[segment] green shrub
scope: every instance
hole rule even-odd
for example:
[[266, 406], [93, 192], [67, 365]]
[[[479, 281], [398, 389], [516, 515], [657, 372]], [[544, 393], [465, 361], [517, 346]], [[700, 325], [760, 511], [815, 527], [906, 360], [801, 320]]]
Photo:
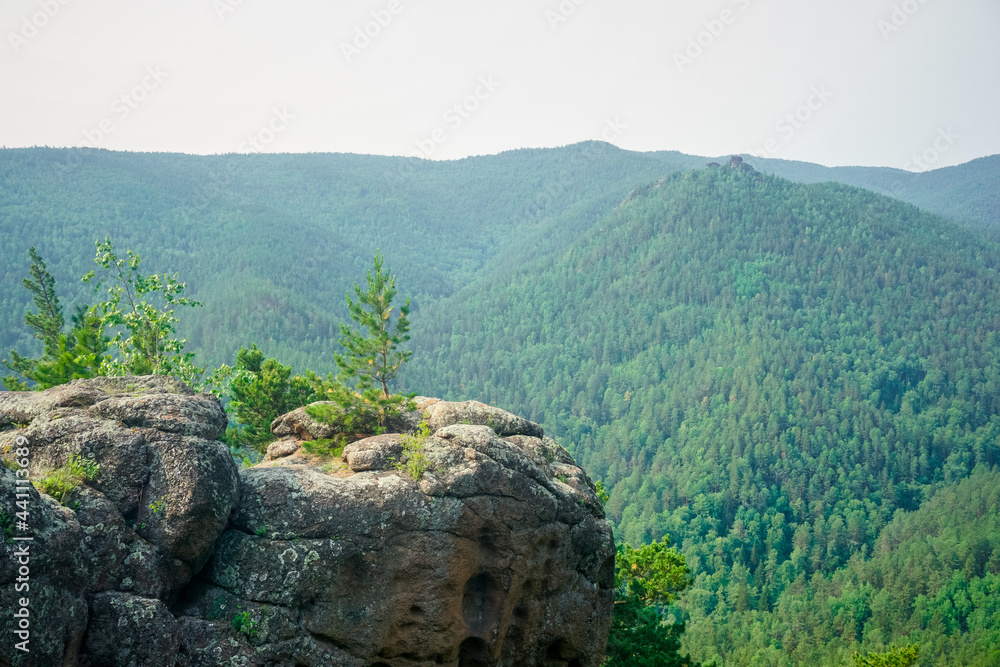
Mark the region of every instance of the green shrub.
[[598, 498], [602, 505], [606, 505], [610, 498], [610, 494], [604, 486], [601, 480], [597, 480], [595, 484], [595, 492]]
[[259, 628], [259, 622], [251, 617], [249, 611], [241, 611], [236, 614], [232, 621], [232, 627], [238, 632], [242, 632], [252, 639], [258, 634]]
[[208, 381], [216, 395], [227, 394], [230, 398], [226, 411], [234, 415], [237, 425], [228, 427], [224, 438], [231, 449], [247, 449], [263, 454], [274, 438], [270, 431], [270, 426], [274, 419], [286, 413], [319, 399], [314, 387], [323, 384], [315, 375], [307, 370], [306, 376], [292, 375], [290, 366], [283, 365], [274, 358], [265, 358], [264, 353], [253, 343], [249, 349], [242, 347], [237, 354], [234, 368], [224, 366], [216, 370]]
[[63, 503], [65, 496], [79, 485], [79, 481], [71, 475], [66, 467], [62, 467], [52, 471], [46, 476], [35, 481], [34, 484], [39, 491], [53, 497], [61, 503]]
[[400, 436], [403, 446], [403, 460], [396, 464], [396, 468], [405, 471], [415, 480], [419, 480], [429, 467], [429, 462], [426, 454], [425, 445], [430, 436], [429, 426], [426, 421], [421, 421], [416, 434]]
[[302, 448], [309, 453], [318, 456], [341, 457], [345, 444], [345, 439], [343, 435], [330, 439], [316, 439], [302, 442]]
[[53, 470], [47, 475], [33, 482], [34, 486], [41, 492], [51, 496], [64, 505], [66, 497], [84, 481], [91, 481], [97, 478], [100, 467], [94, 460], [76, 455], [69, 455], [67, 465]]
[[67, 467], [71, 475], [85, 481], [93, 481], [97, 477], [100, 467], [93, 459], [82, 457], [78, 455], [69, 455], [68, 460]]
[[495, 420], [493, 415], [489, 415], [487, 421], [487, 426], [493, 430], [496, 435], [500, 436], [502, 433], [502, 426], [499, 422]]

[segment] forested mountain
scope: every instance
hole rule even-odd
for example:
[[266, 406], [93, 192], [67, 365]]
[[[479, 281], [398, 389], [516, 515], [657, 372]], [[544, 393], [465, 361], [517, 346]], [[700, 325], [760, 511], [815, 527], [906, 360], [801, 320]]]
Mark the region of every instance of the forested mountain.
[[707, 653], [724, 646], [725, 664], [825, 664], [850, 665], [848, 658], [828, 663], [826, 656], [847, 650], [862, 635], [867, 648], [901, 640], [921, 646], [925, 665], [1000, 665], [1000, 473], [983, 470], [956, 484], [944, 486], [915, 512], [901, 513], [881, 531], [868, 558], [858, 553], [837, 571], [807, 577], [799, 573], [777, 597], [770, 609], [738, 608], [743, 590], [741, 582], [729, 583], [736, 600], [727, 610], [708, 613], [692, 599], [694, 614], [687, 635], [689, 645]]
[[[990, 665], [975, 649], [998, 639], [982, 616], [997, 611], [981, 597], [1000, 573], [1000, 534], [966, 531], [943, 562], [965, 570], [968, 603], [958, 604], [945, 622], [904, 605], [886, 615], [884, 580], [867, 573], [867, 589], [844, 610], [826, 598], [839, 595], [851, 572], [880, 572], [889, 565], [887, 526], [909, 525], [903, 515], [973, 473], [1000, 464], [1000, 306], [997, 302], [999, 248], [915, 207], [841, 184], [799, 185], [779, 178], [718, 168], [675, 174], [637, 191], [563, 251], [534, 262], [500, 269], [424, 312], [407, 381], [413, 389], [511, 406], [555, 431], [590, 472], [612, 488], [608, 509], [622, 539], [636, 544], [671, 534], [698, 575], [683, 605], [693, 620], [686, 642], [696, 659], [722, 656], [726, 665], [845, 665], [855, 649], [878, 649], [890, 641], [927, 641], [924, 665]], [[914, 596], [937, 600], [953, 582], [937, 573]], [[995, 494], [985, 504], [989, 513], [1000, 511]]]
[[264, 350], [296, 365], [332, 369], [337, 323], [345, 319], [344, 292], [364, 271], [376, 248], [382, 250], [419, 307], [469, 281], [487, 260], [515, 244], [549, 248], [586, 226], [620, 200], [631, 187], [668, 171], [698, 165], [702, 160], [676, 154], [636, 155], [595, 142], [556, 151], [530, 150], [448, 163], [352, 154], [204, 156], [117, 153], [103, 150], [18, 149], [0, 151], [0, 318], [0, 350], [31, 346], [22, 322], [29, 300], [20, 284], [28, 266], [27, 249], [33, 244], [47, 261], [60, 289], [75, 301], [88, 299], [78, 279], [93, 267], [94, 241], [110, 234], [117, 247], [139, 251], [148, 270], [177, 272], [189, 285], [189, 294], [207, 305], [181, 325], [203, 362], [215, 365], [230, 360], [240, 345], [259, 340]]
[[343, 292], [364, 273], [377, 246], [399, 278], [400, 296], [412, 296], [413, 358], [402, 377], [408, 389], [453, 400], [476, 398], [538, 420], [612, 490], [608, 510], [619, 537], [637, 545], [670, 533], [698, 577], [676, 613], [690, 620], [685, 642], [695, 658], [742, 665], [847, 665], [854, 650], [880, 650], [891, 642], [920, 642], [923, 665], [995, 665], [997, 614], [1000, 532], [991, 520], [999, 512], [1000, 360], [999, 245], [910, 204], [832, 181], [861, 185], [914, 201], [968, 227], [996, 227], [1000, 158], [914, 175], [892, 169], [821, 167], [777, 160], [749, 160], [760, 172], [704, 167], [708, 159], [673, 153], [631, 153], [597, 142], [558, 149], [526, 150], [450, 162], [350, 155], [195, 156], [44, 149], [0, 150], [0, 347], [37, 354], [22, 320], [30, 299], [21, 285], [30, 244], [37, 247], [69, 301], [94, 300], [78, 279], [93, 267], [94, 241], [105, 236], [142, 254], [146, 271], [178, 273], [204, 308], [183, 313], [183, 330], [204, 366], [232, 362], [235, 350], [252, 342], [297, 370], [333, 371], [338, 322], [347, 321]]
[[778, 160], [762, 160], [761, 170], [803, 183], [836, 182], [860, 187], [903, 200], [967, 226], [995, 240], [1000, 238], [1000, 156], [990, 156], [971, 161], [959, 166], [942, 168], [918, 173], [911, 173], [900, 169], [861, 167], [842, 167], [828, 168], [813, 164]]
[[[618, 203], [632, 188], [670, 172], [703, 167], [709, 159], [672, 152], [632, 153], [596, 141], [555, 149], [530, 149], [447, 162], [345, 154], [200, 156], [44, 148], [0, 150], [0, 346], [3, 353], [12, 348], [35, 351], [21, 323], [28, 301], [20, 283], [27, 266], [27, 247], [35, 244], [70, 301], [92, 301], [78, 279], [92, 268], [93, 242], [109, 234], [120, 248], [130, 247], [141, 253], [149, 270], [177, 272], [205, 307], [182, 322], [181, 332], [206, 365], [230, 361], [239, 346], [253, 340], [297, 367], [333, 368], [330, 341], [344, 317], [343, 293], [379, 246], [415, 299], [415, 310], [469, 282], [489, 263], [518, 263], [555, 253]], [[778, 160], [753, 160], [755, 167], [799, 181], [839, 181], [887, 192], [968, 224], [997, 226], [1000, 185], [1000, 156], [918, 175], [882, 168], [835, 168]]]

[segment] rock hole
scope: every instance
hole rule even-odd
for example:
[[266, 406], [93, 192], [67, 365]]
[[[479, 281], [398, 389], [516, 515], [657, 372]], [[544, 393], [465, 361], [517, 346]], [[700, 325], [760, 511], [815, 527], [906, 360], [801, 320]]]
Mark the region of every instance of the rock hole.
[[423, 613], [423, 609], [418, 605], [413, 605], [410, 609], [410, 614], [415, 615], [422, 615]]
[[513, 664], [510, 659], [525, 648], [525, 634], [523, 626], [529, 624], [523, 619], [513, 618], [508, 626], [507, 632], [502, 645], [502, 650], [505, 660], [505, 664]]
[[463, 617], [471, 634], [485, 637], [492, 627], [495, 616], [496, 598], [496, 584], [488, 573], [480, 573], [471, 578], [466, 584], [463, 596]]
[[486, 644], [482, 639], [475, 637], [469, 637], [460, 644], [458, 667], [487, 667], [486, 654]]
[[563, 654], [565, 647], [565, 640], [560, 639], [550, 645], [549, 646], [546, 652], [546, 659], [552, 661], [559, 661], [563, 660]]
[[487, 551], [495, 551], [494, 533], [487, 527], [482, 527], [479, 532], [479, 537], [478, 541], [481, 548]]
[[353, 554], [343, 562], [341, 573], [341, 579], [355, 582], [359, 584], [368, 579], [369, 567], [360, 554]]

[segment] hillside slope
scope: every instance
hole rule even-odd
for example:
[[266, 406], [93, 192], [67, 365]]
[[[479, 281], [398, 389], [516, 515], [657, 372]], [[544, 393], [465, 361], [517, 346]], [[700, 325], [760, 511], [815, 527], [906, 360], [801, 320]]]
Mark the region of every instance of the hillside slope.
[[[979, 470], [970, 477], [940, 489], [915, 512], [901, 512], [883, 529], [869, 556], [858, 554], [836, 572], [807, 578], [801, 575], [780, 594], [770, 610], [733, 608], [705, 614], [692, 599], [696, 613], [687, 631], [688, 644], [707, 653], [722, 645], [725, 664], [812, 664], [850, 665], [854, 650], [881, 650], [890, 643], [920, 645], [923, 665], [986, 667], [1000, 664], [1000, 472]], [[805, 552], [793, 553], [792, 560], [805, 557]]]
[[[919, 511], [941, 491], [1000, 463], [999, 247], [935, 215], [867, 191], [830, 183], [803, 185], [772, 176], [717, 169], [681, 172], [706, 160], [674, 153], [635, 154], [592, 143], [442, 163], [351, 155], [184, 156], [86, 151], [77, 166], [67, 151], [39, 149], [0, 152], [0, 344], [32, 353], [23, 323], [28, 245], [37, 245], [70, 300], [92, 299], [77, 281], [92, 266], [93, 240], [108, 235], [143, 254], [148, 271], [177, 271], [204, 308], [184, 314], [184, 329], [205, 364], [231, 362], [234, 349], [254, 341], [287, 364], [330, 371], [345, 289], [363, 274], [376, 247], [383, 249], [405, 295], [413, 295], [414, 355], [403, 380], [414, 390], [453, 399], [476, 398], [526, 414], [566, 441], [587, 470], [613, 488], [608, 508], [622, 538], [637, 544], [670, 532], [699, 575], [683, 606], [698, 630], [687, 637], [696, 658], [740, 655], [739, 665], [841, 664], [851, 651], [911, 637], [928, 645], [924, 665], [962, 661], [986, 635], [970, 632], [990, 610], [977, 592], [948, 623], [877, 613], [888, 578], [856, 580], [872, 587], [850, 611], [831, 605], [829, 618], [813, 611], [885, 544], [898, 511]], [[997, 159], [914, 176], [910, 193], [954, 218], [992, 216]], [[809, 180], [853, 179], [892, 192], [895, 170], [824, 168], [763, 160], [755, 166]], [[981, 579], [998, 574], [990, 540], [973, 560]], [[938, 572], [923, 596], [937, 600], [950, 586]], [[969, 558], [954, 557], [955, 571]]]
[[[995, 155], [974, 160], [961, 165], [914, 173], [899, 169], [876, 167], [839, 167], [829, 168], [807, 163], [779, 160], [760, 160], [762, 171], [803, 183], [835, 182], [860, 187], [904, 201], [969, 227], [994, 240], [1000, 239], [1000, 156]], [[748, 158], [756, 164], [759, 160]]]
[[[687, 600], [691, 613], [718, 628], [731, 610], [769, 614], [785, 592], [816, 575], [829, 576], [870, 551], [897, 510], [915, 510], [941, 486], [966, 478], [976, 467], [1000, 464], [1000, 307], [993, 298], [1000, 284], [998, 248], [963, 229], [902, 203], [844, 185], [799, 185], [776, 177], [711, 169], [674, 174], [636, 192], [574, 243], [553, 256], [495, 272], [424, 312], [414, 343], [418, 351], [405, 378], [410, 387], [454, 398], [474, 397], [518, 410], [575, 444], [575, 458], [612, 489], [608, 510], [620, 538], [637, 544], [670, 533], [700, 576]], [[738, 664], [839, 664], [844, 648], [832, 639], [799, 653], [776, 650], [784, 659]], [[750, 635], [690, 647], [699, 660], [729, 653]], [[875, 642], [859, 629], [843, 642]], [[773, 649], [781, 638], [764, 639]]]

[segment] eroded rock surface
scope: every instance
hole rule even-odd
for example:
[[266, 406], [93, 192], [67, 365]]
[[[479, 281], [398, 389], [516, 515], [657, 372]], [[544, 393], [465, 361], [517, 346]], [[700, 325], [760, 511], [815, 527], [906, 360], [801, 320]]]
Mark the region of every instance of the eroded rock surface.
[[[0, 646], [0, 664], [34, 665], [156, 665], [187, 667], [217, 665], [391, 667], [543, 666], [594, 667], [600, 662], [613, 605], [614, 548], [610, 528], [589, 478], [537, 424], [485, 404], [418, 399], [418, 410], [396, 421], [397, 432], [356, 440], [336, 459], [313, 457], [301, 443], [333, 435], [299, 409], [280, 418], [271, 426], [278, 439], [261, 465], [238, 472], [219, 436], [226, 423], [217, 402], [168, 379], [120, 378], [77, 382], [44, 393], [0, 395], [0, 452], [21, 436], [30, 441], [32, 474], [65, 463], [67, 454], [82, 453], [101, 464], [100, 475], [72, 496], [75, 511], [28, 487], [37, 560], [32, 555], [32, 652], [29, 659]], [[16, 570], [9, 556], [0, 566], [0, 602], [12, 610]], [[13, 517], [15, 472], [0, 468], [0, 510]], [[421, 419], [430, 425], [429, 438], [413, 435]]]
[[275, 421], [275, 433], [283, 436], [264, 464], [241, 472], [241, 502], [203, 577], [204, 586], [189, 598], [183, 617], [198, 625], [198, 644], [225, 653], [226, 626], [204, 622], [216, 608], [247, 610], [258, 625], [245, 645], [259, 664], [281, 664], [273, 656], [281, 656], [291, 664], [504, 666], [598, 665], [611, 615], [614, 555], [611, 530], [589, 479], [564, 450], [533, 423], [502, 410], [476, 402], [458, 403], [421, 399], [414, 426], [424, 418], [433, 432], [416, 451], [402, 434], [392, 433], [357, 440], [343, 450], [344, 471], [332, 476], [296, 446], [296, 437], [319, 435], [302, 410]]

